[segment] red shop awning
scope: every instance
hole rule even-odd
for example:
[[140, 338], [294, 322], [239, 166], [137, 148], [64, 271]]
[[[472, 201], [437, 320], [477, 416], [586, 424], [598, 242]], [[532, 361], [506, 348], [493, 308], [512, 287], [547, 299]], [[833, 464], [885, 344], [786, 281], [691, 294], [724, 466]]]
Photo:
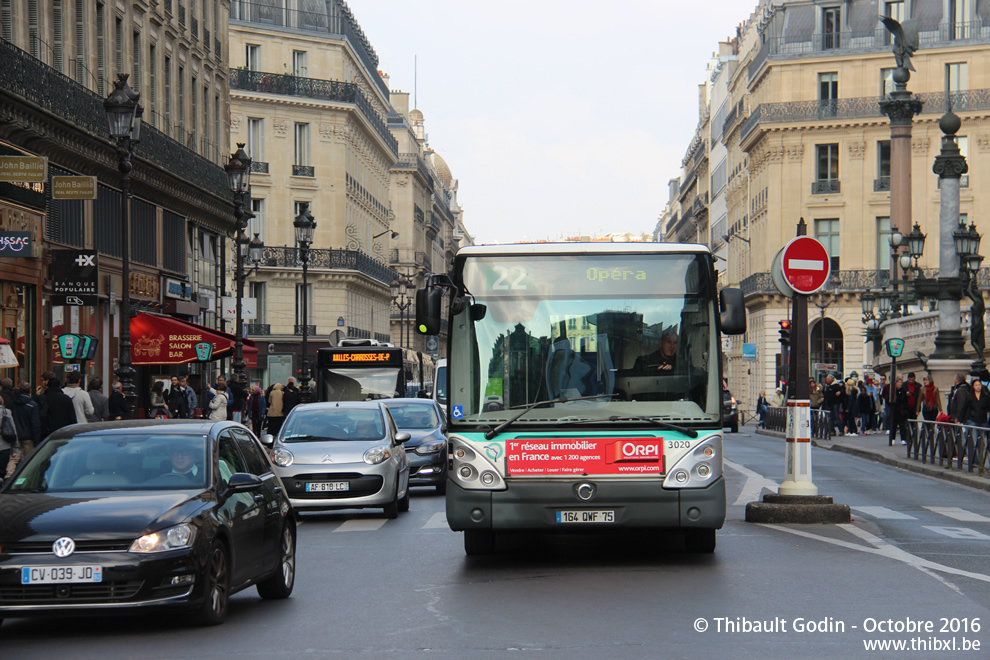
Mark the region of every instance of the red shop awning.
[[[232, 356], [235, 344], [235, 335], [164, 315], [149, 313], [138, 313], [130, 322], [132, 363], [136, 366], [145, 365], [180, 365], [198, 361], [196, 343], [209, 342], [214, 346], [211, 360]], [[243, 338], [243, 349], [244, 361], [248, 367], [256, 367], [258, 351], [251, 340]]]

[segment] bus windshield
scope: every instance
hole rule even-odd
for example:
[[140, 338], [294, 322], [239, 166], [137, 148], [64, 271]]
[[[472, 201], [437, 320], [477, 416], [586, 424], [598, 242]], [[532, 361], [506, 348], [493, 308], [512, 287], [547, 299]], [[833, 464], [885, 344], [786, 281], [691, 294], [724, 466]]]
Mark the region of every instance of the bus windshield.
[[[462, 366], [451, 373], [451, 417], [454, 424], [497, 424], [517, 415], [520, 409], [536, 402], [550, 402], [526, 413], [515, 423], [517, 427], [621, 418], [643, 418], [712, 427], [720, 420], [719, 351], [710, 258], [706, 253], [482, 256], [465, 259], [461, 276], [467, 290], [475, 296], [475, 311], [469, 307], [452, 318], [451, 362]], [[477, 304], [485, 306], [484, 318], [478, 319]]]

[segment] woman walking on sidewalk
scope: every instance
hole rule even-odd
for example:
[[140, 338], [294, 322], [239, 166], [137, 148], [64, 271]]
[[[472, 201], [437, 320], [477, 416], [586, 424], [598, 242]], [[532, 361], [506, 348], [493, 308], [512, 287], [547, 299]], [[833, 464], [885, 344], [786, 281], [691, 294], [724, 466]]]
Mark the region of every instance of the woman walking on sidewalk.
[[938, 414], [943, 412], [943, 409], [939, 390], [930, 377], [924, 377], [923, 382], [922, 395], [919, 401], [919, 412], [926, 421], [933, 421], [937, 418]]

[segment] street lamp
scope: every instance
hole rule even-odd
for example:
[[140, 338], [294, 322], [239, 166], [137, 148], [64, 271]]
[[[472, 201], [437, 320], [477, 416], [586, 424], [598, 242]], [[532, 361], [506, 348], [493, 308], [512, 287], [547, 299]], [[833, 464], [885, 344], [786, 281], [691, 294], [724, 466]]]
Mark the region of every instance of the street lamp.
[[406, 347], [406, 325], [405, 314], [412, 303], [412, 297], [408, 295], [408, 290], [413, 284], [412, 280], [403, 275], [401, 275], [390, 283], [390, 291], [394, 304], [400, 309], [400, 344]]
[[[244, 151], [244, 143], [238, 143], [238, 149], [230, 158], [224, 169], [228, 178], [229, 187], [234, 196], [234, 214], [236, 219], [235, 252], [236, 310], [234, 360], [232, 365], [234, 380], [242, 387], [246, 385], [245, 364], [243, 357], [243, 329], [242, 304], [246, 274], [244, 268], [244, 255], [242, 250], [244, 246], [256, 247], [247, 238], [245, 232], [251, 212], [244, 205], [250, 190], [251, 157]], [[258, 238], [260, 249], [250, 249], [250, 257], [255, 264], [260, 262], [263, 245]]]
[[133, 419], [136, 409], [137, 394], [134, 381], [135, 373], [132, 363], [130, 328], [131, 307], [130, 302], [130, 186], [131, 158], [135, 147], [139, 141], [143, 110], [139, 103], [140, 95], [127, 84], [128, 74], [119, 74], [113, 90], [104, 102], [111, 140], [117, 149], [119, 171], [121, 175], [121, 212], [122, 226], [121, 277], [122, 281], [120, 339], [118, 366], [116, 376], [121, 384], [128, 408], [127, 416]]
[[[820, 340], [820, 361], [825, 364], [825, 352], [826, 348], [825, 327], [824, 323], [826, 310], [832, 304], [837, 301], [839, 296], [834, 291], [841, 283], [841, 279], [837, 276], [833, 275], [819, 292], [817, 300], [812, 303], [820, 310], [820, 320], [819, 324]], [[828, 300], [825, 296], [829, 296]]]
[[300, 400], [303, 404], [311, 402], [313, 393], [310, 388], [310, 376], [307, 344], [308, 336], [308, 298], [307, 279], [309, 252], [313, 240], [316, 223], [314, 218], [309, 209], [309, 202], [299, 202], [300, 211], [293, 223], [296, 241], [299, 247], [299, 258], [302, 263], [302, 365]]
[[384, 231], [372, 236], [372, 241], [388, 233], [392, 233], [390, 237], [392, 240], [397, 239], [400, 235], [398, 231], [386, 230]]

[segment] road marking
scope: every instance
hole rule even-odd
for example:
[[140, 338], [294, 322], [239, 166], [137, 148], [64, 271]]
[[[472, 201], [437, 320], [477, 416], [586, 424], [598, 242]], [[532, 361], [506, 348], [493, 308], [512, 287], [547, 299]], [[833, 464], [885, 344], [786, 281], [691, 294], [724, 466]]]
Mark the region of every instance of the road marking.
[[990, 519], [977, 513], [973, 513], [957, 507], [948, 507], [924, 506], [924, 508], [944, 516], [957, 520], [967, 522], [990, 522]]
[[342, 523], [334, 532], [352, 532], [375, 531], [382, 527], [388, 520], [384, 518], [376, 518], [372, 519], [360, 519], [348, 520]]
[[990, 536], [968, 528], [958, 527], [948, 527], [924, 526], [924, 528], [949, 537], [957, 539], [976, 540], [990, 540]]
[[891, 520], [915, 520], [918, 519], [910, 515], [895, 511], [886, 507], [874, 506], [850, 506], [851, 509], [864, 514], [874, 519]]
[[434, 528], [449, 528], [445, 511], [441, 511], [434, 514], [422, 527], [423, 529]]
[[740, 494], [733, 505], [743, 505], [753, 501], [758, 501], [764, 488], [766, 488], [776, 493], [779, 488], [779, 484], [741, 465], [728, 460], [723, 459], [723, 464], [728, 467], [742, 474], [746, 477], [746, 481]]

